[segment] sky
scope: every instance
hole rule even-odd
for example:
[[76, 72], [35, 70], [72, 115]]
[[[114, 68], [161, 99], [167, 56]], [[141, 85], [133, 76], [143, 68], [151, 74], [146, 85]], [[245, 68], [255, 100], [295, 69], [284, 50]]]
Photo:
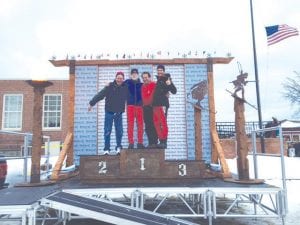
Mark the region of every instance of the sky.
[[[68, 79], [68, 68], [55, 68], [48, 60], [54, 56], [58, 59], [63, 59], [68, 55], [93, 55], [102, 54], [106, 55], [141, 54], [162, 52], [161, 58], [173, 58], [191, 51], [193, 58], [197, 50], [198, 57], [207, 57], [207, 53], [214, 57], [227, 57], [228, 53], [235, 58], [229, 65], [214, 65], [214, 74], [216, 117], [216, 121], [234, 121], [233, 99], [225, 89], [233, 90], [231, 82], [239, 74], [238, 61], [242, 66], [243, 71], [249, 73], [247, 81], [255, 81], [250, 10], [250, 0], [212, 0], [208, 1], [200, 0], [87, 0], [0, 0], [0, 79]], [[291, 105], [283, 96], [283, 84], [287, 77], [294, 78], [300, 70], [300, 64], [298, 58], [300, 51], [300, 36], [291, 37], [276, 44], [268, 47], [265, 30], [265, 26], [284, 24], [300, 29], [300, 0], [253, 0], [255, 34], [262, 119], [266, 121], [276, 116], [279, 120], [288, 119], [299, 119], [295, 113], [296, 107]], [[245, 95], [247, 102], [257, 106], [256, 88], [255, 82], [249, 82], [245, 88]], [[246, 121], [258, 121], [258, 115], [256, 110], [246, 104], [245, 113]]]

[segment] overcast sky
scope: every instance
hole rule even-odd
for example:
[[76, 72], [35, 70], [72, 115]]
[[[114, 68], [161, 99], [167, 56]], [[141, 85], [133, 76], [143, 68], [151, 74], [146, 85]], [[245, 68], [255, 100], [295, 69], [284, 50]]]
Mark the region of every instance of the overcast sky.
[[[155, 53], [162, 50], [162, 57], [167, 57], [166, 53], [170, 52], [170, 57], [177, 57], [178, 52], [182, 54], [192, 51], [192, 56], [197, 51], [201, 55], [204, 51], [216, 57], [226, 57], [228, 52], [235, 58], [229, 65], [216, 65], [214, 69], [217, 121], [234, 121], [233, 99], [224, 89], [234, 89], [229, 82], [235, 79], [239, 72], [237, 62], [241, 63], [244, 72], [249, 72], [248, 80], [255, 80], [254, 71], [250, 15], [250, 0], [212, 0], [208, 1], [200, 0], [87, 0], [0, 0], [0, 79], [30, 79], [43, 76], [47, 79], [68, 79], [68, 68], [55, 68], [47, 61], [54, 55], [59, 59], [63, 59], [67, 55], [92, 55], [102, 54], [107, 55], [140, 54]], [[282, 84], [287, 77], [295, 77], [295, 71], [300, 72], [299, 54], [300, 50], [300, 36], [292, 37], [272, 46], [268, 47], [264, 26], [283, 24], [287, 24], [300, 30], [300, 0], [253, 0], [258, 70], [263, 120], [271, 120], [272, 115], [280, 119], [293, 119], [294, 108], [282, 96]], [[246, 87], [246, 99], [256, 106], [255, 83], [248, 83]], [[257, 111], [247, 105], [246, 110], [246, 121], [258, 120]]]

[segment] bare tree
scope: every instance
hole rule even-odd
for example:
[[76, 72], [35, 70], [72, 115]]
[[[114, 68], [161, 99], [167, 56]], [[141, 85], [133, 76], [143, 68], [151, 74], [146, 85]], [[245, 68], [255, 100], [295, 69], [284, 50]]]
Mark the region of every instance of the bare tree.
[[283, 85], [284, 90], [283, 95], [285, 98], [289, 100], [291, 104], [293, 104], [297, 105], [297, 113], [299, 113], [300, 111], [300, 73], [296, 71], [293, 72], [297, 75], [296, 76], [295, 78], [286, 78], [286, 80], [284, 84]]

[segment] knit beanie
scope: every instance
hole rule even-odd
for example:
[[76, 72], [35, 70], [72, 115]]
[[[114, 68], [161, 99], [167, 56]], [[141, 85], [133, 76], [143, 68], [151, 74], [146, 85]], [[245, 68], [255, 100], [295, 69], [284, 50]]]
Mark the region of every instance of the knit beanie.
[[117, 75], [122, 75], [124, 79], [124, 73], [121, 71], [119, 71], [117, 72], [115, 77], [119, 76]]

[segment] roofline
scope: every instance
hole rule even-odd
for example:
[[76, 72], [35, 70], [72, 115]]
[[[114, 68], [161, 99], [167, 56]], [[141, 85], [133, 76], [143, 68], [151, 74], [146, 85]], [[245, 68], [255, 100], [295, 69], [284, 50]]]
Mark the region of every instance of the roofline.
[[213, 65], [214, 64], [229, 64], [232, 60], [235, 57], [213, 57], [209, 58], [184, 58], [162, 59], [129, 59], [111, 60], [107, 59], [97, 60], [71, 60], [67, 59], [63, 60], [48, 60], [56, 67], [60, 67], [69, 66], [71, 61], [75, 61], [75, 66], [93, 66], [122, 65], [143, 64], [162, 64], [166, 65], [175, 64], [208, 64], [209, 60], [212, 60]]

